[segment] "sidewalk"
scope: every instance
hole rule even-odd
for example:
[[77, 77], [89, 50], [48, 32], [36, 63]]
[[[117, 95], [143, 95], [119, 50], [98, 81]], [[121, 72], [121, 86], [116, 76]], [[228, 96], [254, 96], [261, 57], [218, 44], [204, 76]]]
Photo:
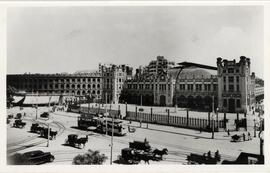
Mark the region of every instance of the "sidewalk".
[[[197, 138], [210, 139], [212, 139], [212, 132], [203, 132], [205, 131], [200, 132], [199, 130], [189, 129], [177, 127], [161, 125], [153, 124], [148, 124], [148, 129], [147, 127], [147, 123], [142, 123], [142, 125], [140, 128], [140, 123], [138, 122], [134, 122], [134, 120], [131, 124], [132, 127], [146, 129], [150, 130], [163, 132], [168, 133], [176, 134], [185, 136], [189, 136]], [[254, 135], [254, 131], [236, 131], [230, 132], [230, 136], [228, 136], [227, 132], [223, 131], [219, 132], [215, 132], [214, 135], [214, 140], [231, 140], [231, 136], [236, 134], [241, 135], [244, 133], [247, 137], [247, 133], [250, 132], [252, 139]], [[128, 125], [129, 123], [129, 121], [125, 121], [127, 122]], [[258, 131], [256, 135], [257, 137], [258, 135]]]

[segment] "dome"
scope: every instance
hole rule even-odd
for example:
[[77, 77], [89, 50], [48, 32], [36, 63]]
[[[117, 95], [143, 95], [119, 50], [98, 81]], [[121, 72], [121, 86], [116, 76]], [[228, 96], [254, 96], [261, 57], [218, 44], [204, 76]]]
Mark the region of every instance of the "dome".
[[[194, 75], [195, 78], [211, 78], [211, 75], [217, 75], [217, 71], [215, 70], [210, 70], [201, 68], [191, 67], [192, 68], [187, 68], [182, 70], [179, 76], [179, 78], [183, 78], [192, 79]], [[178, 69], [170, 69], [172, 70], [168, 71], [170, 75], [171, 75], [175, 78], [177, 77]]]

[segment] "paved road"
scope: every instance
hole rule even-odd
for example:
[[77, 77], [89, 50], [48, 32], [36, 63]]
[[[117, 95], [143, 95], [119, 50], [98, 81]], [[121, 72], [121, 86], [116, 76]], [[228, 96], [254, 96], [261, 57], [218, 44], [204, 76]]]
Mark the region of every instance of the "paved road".
[[[202, 133], [194, 130], [156, 125], [149, 125], [147, 129], [144, 123], [141, 129], [138, 123], [133, 122], [132, 125], [136, 127], [136, 133], [129, 133], [123, 137], [114, 137], [113, 150], [113, 160], [116, 160], [122, 149], [128, 147], [128, 144], [134, 140], [143, 140], [147, 138], [153, 148], [167, 148], [169, 152], [161, 162], [152, 161], [150, 164], [186, 164], [186, 156], [191, 153], [197, 153], [202, 154], [210, 150], [214, 153], [217, 149], [220, 152], [222, 159], [234, 160], [238, 155], [242, 151], [255, 153], [259, 153], [259, 142], [257, 138], [250, 141], [235, 143], [230, 142], [230, 137], [226, 136], [226, 133], [215, 133], [215, 139], [210, 139], [212, 134], [204, 132]], [[76, 129], [78, 114], [63, 112], [54, 112], [51, 117], [55, 126], [61, 130], [61, 133], [56, 140], [50, 141], [50, 146], [46, 148], [46, 143], [42, 143], [38, 145], [19, 150], [19, 152], [24, 152], [36, 149], [40, 149], [44, 151], [50, 151], [56, 158], [54, 162], [49, 164], [71, 164], [73, 159], [76, 155], [85, 153], [89, 149], [94, 150], [98, 150], [110, 158], [110, 148], [109, 146], [111, 138], [105, 135]], [[64, 142], [68, 134], [72, 134], [72, 133], [84, 135], [89, 134], [89, 141], [83, 149], [80, 149], [64, 145]], [[8, 132], [12, 135], [28, 134], [27, 130], [9, 128]], [[29, 109], [29, 118], [34, 118], [35, 114], [30, 112], [35, 110]], [[8, 139], [8, 143], [14, 143], [15, 137]], [[27, 145], [22, 142], [19, 146]], [[105, 164], [109, 164], [110, 160], [108, 159]], [[26, 128], [30, 128], [30, 122]], [[17, 133], [13, 133], [15, 129]], [[26, 135], [26, 139], [30, 137]]]

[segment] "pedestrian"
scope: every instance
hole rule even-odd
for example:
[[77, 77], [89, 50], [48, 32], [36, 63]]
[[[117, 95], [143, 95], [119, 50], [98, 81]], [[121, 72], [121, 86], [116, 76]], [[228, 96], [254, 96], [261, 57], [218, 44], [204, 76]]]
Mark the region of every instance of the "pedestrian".
[[248, 134], [248, 140], [251, 140], [251, 135], [249, 131]]
[[245, 134], [243, 132], [243, 141], [245, 141]]
[[220, 161], [221, 157], [219, 153], [219, 151], [218, 149], [215, 153], [215, 159], [218, 161]]
[[211, 158], [211, 151], [209, 150], [207, 154], [207, 157], [210, 158]]
[[229, 137], [230, 135], [230, 130], [228, 128], [227, 133]]
[[202, 128], [200, 126], [199, 131], [200, 129], [200, 133], [202, 133]]

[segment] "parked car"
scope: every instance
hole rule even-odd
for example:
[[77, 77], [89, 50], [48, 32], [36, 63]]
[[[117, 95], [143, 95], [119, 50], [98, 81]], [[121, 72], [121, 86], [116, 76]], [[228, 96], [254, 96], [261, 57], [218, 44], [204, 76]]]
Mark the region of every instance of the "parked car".
[[35, 164], [36, 165], [49, 162], [53, 162], [55, 158], [50, 152], [44, 152], [40, 150], [36, 150], [28, 152], [27, 152], [22, 155], [32, 164]]
[[16, 119], [14, 123], [13, 122], [13, 127], [20, 128], [24, 128], [26, 124], [26, 122], [24, 122], [20, 119]]
[[39, 116], [43, 118], [48, 118], [49, 117], [49, 113], [48, 112], [44, 112]]

